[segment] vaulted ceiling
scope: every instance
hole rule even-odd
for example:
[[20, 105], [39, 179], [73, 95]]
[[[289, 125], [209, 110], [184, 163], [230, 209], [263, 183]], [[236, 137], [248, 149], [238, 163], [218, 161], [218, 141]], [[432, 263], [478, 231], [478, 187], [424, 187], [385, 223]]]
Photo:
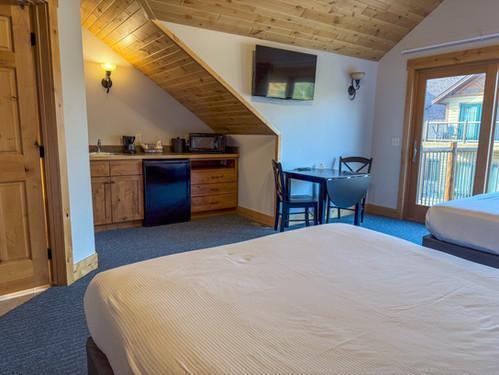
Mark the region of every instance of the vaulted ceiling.
[[440, 4], [444, 0], [142, 0], [150, 9], [155, 18], [166, 21], [237, 34], [273, 41], [373, 60], [378, 60]]
[[160, 22], [155, 22], [148, 17], [143, 0], [81, 0], [81, 17], [82, 25], [171, 95], [179, 102], [190, 110], [216, 132], [232, 134], [254, 134], [273, 135], [277, 133], [267, 121], [240, 95]]
[[234, 134], [277, 134], [276, 130], [240, 95], [171, 32], [160, 20], [222, 31], [373, 60], [378, 60], [444, 0], [81, 0], [81, 22], [85, 27], [190, 110], [215, 131]]

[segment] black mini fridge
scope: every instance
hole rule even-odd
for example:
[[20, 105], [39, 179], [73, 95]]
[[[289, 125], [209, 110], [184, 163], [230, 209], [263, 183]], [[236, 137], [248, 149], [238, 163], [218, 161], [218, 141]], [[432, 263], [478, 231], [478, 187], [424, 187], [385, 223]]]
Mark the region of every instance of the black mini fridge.
[[144, 182], [144, 226], [151, 226], [190, 221], [191, 215], [190, 162], [185, 159], [177, 160], [143, 160]]

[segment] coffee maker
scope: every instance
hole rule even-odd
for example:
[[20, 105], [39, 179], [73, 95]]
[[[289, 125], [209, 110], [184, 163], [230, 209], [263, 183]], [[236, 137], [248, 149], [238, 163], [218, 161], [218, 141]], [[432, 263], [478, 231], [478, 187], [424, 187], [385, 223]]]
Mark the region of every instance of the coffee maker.
[[123, 146], [124, 144], [125, 153], [135, 154], [136, 153], [135, 140], [135, 136], [123, 136], [122, 138]]

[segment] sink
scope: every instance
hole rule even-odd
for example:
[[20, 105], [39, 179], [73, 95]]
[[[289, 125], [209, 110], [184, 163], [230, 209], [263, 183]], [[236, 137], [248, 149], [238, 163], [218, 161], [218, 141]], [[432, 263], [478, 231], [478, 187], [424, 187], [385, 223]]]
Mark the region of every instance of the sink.
[[106, 156], [121, 155], [121, 153], [111, 152], [90, 152], [90, 156]]

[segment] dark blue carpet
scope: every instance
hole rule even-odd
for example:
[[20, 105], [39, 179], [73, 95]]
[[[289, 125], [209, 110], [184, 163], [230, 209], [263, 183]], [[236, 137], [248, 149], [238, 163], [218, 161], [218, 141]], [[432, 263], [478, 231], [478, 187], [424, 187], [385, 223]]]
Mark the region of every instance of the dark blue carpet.
[[[95, 271], [68, 287], [54, 287], [24, 304], [0, 318], [0, 374], [86, 374], [85, 342], [88, 335], [83, 310], [82, 301], [86, 287], [97, 271]], [[98, 233], [96, 237], [96, 248], [99, 254], [99, 271], [155, 257], [236, 242], [271, 234], [273, 231], [235, 215], [228, 215], [205, 218], [187, 223], [150, 228], [138, 228]], [[419, 243], [426, 231], [423, 225], [374, 216], [367, 216], [363, 226]], [[352, 217], [347, 217], [341, 220], [349, 223]]]

